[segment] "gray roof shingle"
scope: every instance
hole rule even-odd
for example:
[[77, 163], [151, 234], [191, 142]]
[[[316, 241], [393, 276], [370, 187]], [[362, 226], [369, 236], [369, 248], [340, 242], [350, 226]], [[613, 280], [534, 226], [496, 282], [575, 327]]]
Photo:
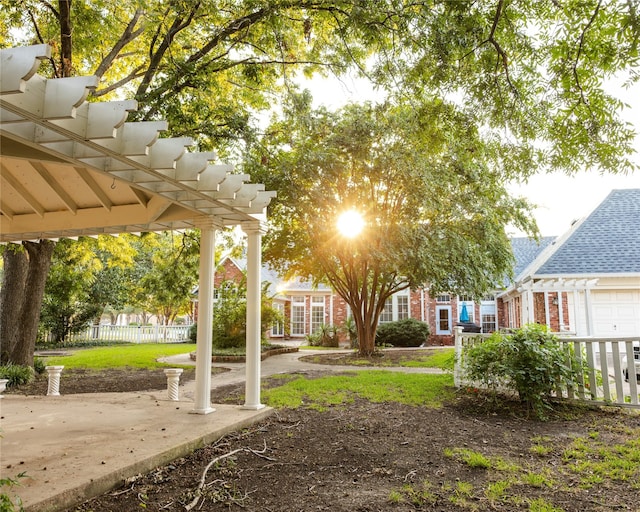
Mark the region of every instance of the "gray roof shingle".
[[612, 191], [594, 211], [576, 227], [573, 232], [541, 266], [534, 274], [538, 275], [604, 274], [625, 273], [640, 274], [640, 189], [618, 189]]
[[556, 237], [543, 237], [538, 241], [528, 237], [516, 237], [511, 239], [511, 243], [513, 254], [515, 259], [514, 274], [517, 280], [521, 273], [537, 258], [540, 253], [556, 239]]

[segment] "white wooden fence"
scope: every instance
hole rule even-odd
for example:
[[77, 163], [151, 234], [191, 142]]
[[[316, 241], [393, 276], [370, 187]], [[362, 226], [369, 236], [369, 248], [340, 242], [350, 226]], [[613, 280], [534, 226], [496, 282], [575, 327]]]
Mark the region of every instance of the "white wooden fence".
[[[556, 396], [565, 398], [640, 409], [640, 386], [636, 377], [636, 365], [640, 363], [640, 353], [636, 347], [640, 346], [640, 337], [610, 338], [578, 337], [557, 337], [560, 342], [566, 344], [568, 358], [575, 357], [586, 369], [576, 387], [564, 382], [558, 382], [556, 388]], [[465, 349], [481, 342], [490, 335], [480, 334], [462, 333], [462, 328], [457, 328], [455, 339], [456, 362], [454, 372], [454, 380], [457, 387], [469, 385], [478, 386], [465, 378], [464, 371]], [[628, 378], [622, 361], [626, 355]]]
[[190, 325], [179, 325], [165, 326], [161, 325], [141, 326], [94, 325], [79, 333], [68, 336], [67, 341], [78, 342], [84, 341], [117, 342], [144, 343], [175, 343], [187, 341], [189, 338], [189, 333]]

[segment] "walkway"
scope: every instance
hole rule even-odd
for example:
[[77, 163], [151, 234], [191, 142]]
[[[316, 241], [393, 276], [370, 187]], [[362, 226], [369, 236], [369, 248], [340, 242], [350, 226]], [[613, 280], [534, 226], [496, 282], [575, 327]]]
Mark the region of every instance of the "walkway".
[[[167, 391], [63, 395], [58, 397], [6, 395], [0, 401], [0, 478], [13, 477], [23, 471], [26, 475], [10, 492], [20, 496], [28, 512], [41, 512], [63, 510], [115, 487], [125, 479], [169, 462], [219, 438], [229, 432], [244, 428], [261, 420], [273, 412], [269, 407], [258, 411], [245, 410], [233, 405], [215, 405], [216, 411], [208, 415], [191, 414], [196, 382], [190, 381], [180, 386], [180, 401], [167, 400]], [[274, 374], [317, 370], [344, 371], [345, 366], [321, 365], [299, 361], [299, 357], [316, 351], [302, 351], [271, 357], [262, 362], [262, 377]], [[215, 364], [231, 370], [212, 376], [212, 387], [243, 383], [245, 379], [244, 363]], [[185, 354], [166, 359], [173, 364], [194, 364]], [[438, 370], [414, 368], [384, 368], [409, 372], [439, 372]]]

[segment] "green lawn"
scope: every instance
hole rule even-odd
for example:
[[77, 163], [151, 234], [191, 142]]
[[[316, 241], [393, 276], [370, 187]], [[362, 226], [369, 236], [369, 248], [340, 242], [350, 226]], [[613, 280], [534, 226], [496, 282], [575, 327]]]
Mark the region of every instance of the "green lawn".
[[196, 344], [173, 343], [175, 344], [140, 344], [100, 347], [77, 350], [68, 356], [44, 357], [46, 365], [64, 365], [66, 369], [77, 368], [102, 369], [123, 367], [150, 368], [176, 367], [175, 364], [166, 364], [157, 362], [157, 358], [192, 352], [196, 349]]
[[287, 407], [296, 408], [304, 405], [321, 410], [328, 406], [353, 401], [356, 396], [374, 402], [392, 401], [410, 405], [433, 407], [441, 407], [445, 401], [453, 396], [453, 377], [449, 374], [436, 375], [430, 374], [409, 374], [380, 370], [369, 371], [356, 371], [338, 375], [331, 375], [316, 379], [308, 379], [300, 375], [280, 386], [262, 391], [265, 403], [274, 407]]

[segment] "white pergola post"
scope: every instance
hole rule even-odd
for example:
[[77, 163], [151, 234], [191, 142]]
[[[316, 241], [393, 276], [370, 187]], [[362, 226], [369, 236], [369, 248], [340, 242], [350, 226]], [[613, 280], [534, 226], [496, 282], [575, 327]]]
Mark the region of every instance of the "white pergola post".
[[247, 251], [247, 292], [246, 345], [246, 376], [245, 403], [241, 408], [246, 409], [257, 410], [265, 407], [260, 401], [261, 366], [261, 244], [264, 228], [260, 222], [242, 224], [242, 229], [248, 236]]
[[210, 392], [211, 393], [212, 341], [213, 300], [215, 257], [215, 236], [217, 225], [211, 217], [196, 223], [201, 231], [199, 277], [198, 308], [196, 362], [196, 384], [194, 408], [191, 412], [195, 414], [208, 414], [215, 411], [211, 406]]

